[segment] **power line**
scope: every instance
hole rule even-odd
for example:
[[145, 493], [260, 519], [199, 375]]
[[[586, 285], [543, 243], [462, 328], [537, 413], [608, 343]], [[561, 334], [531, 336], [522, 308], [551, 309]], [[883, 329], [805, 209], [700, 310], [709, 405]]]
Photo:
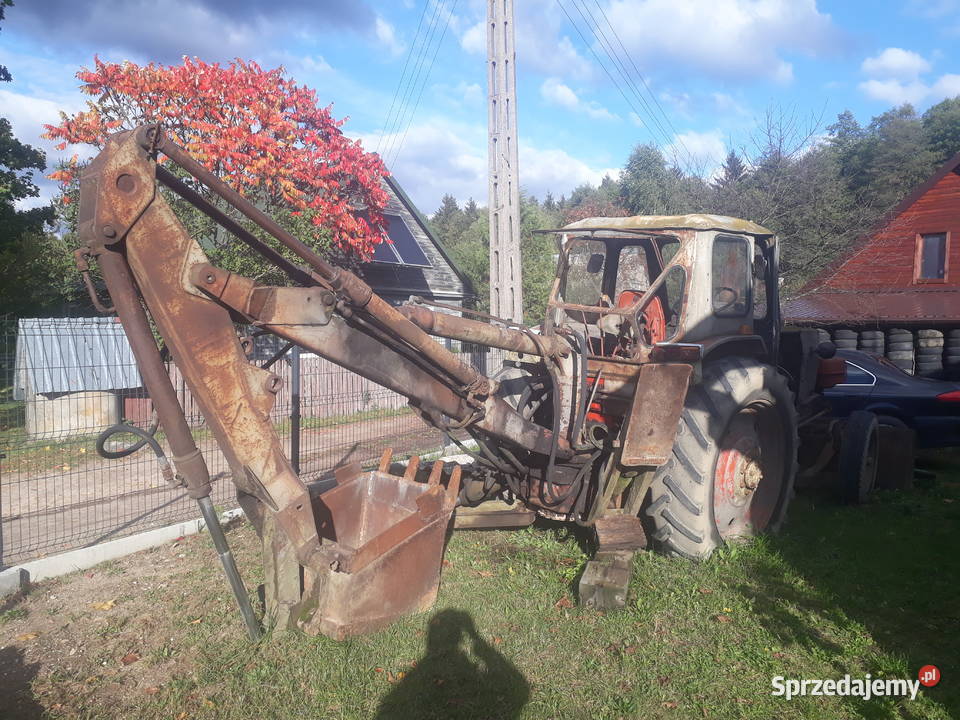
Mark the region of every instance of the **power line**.
[[656, 106], [660, 114], [669, 126], [677, 140], [685, 150], [688, 156], [692, 159], [692, 155], [680, 136], [679, 132], [673, 124], [647, 82], [643, 74], [639, 69], [630, 54], [626, 49], [622, 40], [612, 24], [608, 16], [600, 4], [598, 0], [594, 0], [595, 5], [602, 16], [614, 37], [617, 41], [624, 55], [630, 63], [636, 75], [640, 80], [652, 100]]
[[387, 125], [390, 119], [404, 79], [406, 74], [410, 59], [413, 53], [414, 48], [419, 38], [422, 25], [429, 4], [429, 0], [425, 0], [424, 5], [419, 18], [417, 29], [406, 56], [402, 72], [400, 78], [396, 87], [385, 119], [384, 124], [377, 142], [377, 151], [379, 151], [385, 136]]
[[458, 0], [454, 0], [449, 12], [438, 42], [434, 50], [434, 54], [428, 67], [406, 126], [395, 151], [392, 162], [395, 163], [398, 159], [422, 96], [437, 56], [446, 34], [449, 24], [450, 19], [457, 6]]
[[557, 3], [566, 16], [568, 20], [577, 32], [586, 47], [590, 50], [597, 62], [607, 75], [627, 103], [650, 133], [654, 137], [655, 145], [660, 146], [656, 139], [656, 132], [647, 123], [641, 115], [630, 98], [626, 94], [620, 84], [607, 67], [588, 41], [563, 4], [561, 0], [557, 0]]
[[425, 33], [425, 39], [421, 44], [415, 67], [410, 76], [406, 87], [402, 92], [403, 99], [388, 133], [389, 137], [388, 144], [381, 156], [385, 158], [392, 153], [397, 141], [400, 130], [403, 126], [411, 98], [416, 89], [424, 63], [433, 41], [441, 8], [443, 4], [442, 0], [434, 0], [434, 10]]
[[[624, 62], [620, 59], [619, 55], [600, 27], [589, 8], [583, 0], [583, 6], [590, 17], [586, 16], [577, 1], [573, 0], [575, 6], [583, 21], [625, 82], [627, 88], [635, 97], [659, 132], [664, 142], [663, 150], [669, 149], [674, 162], [678, 167], [682, 164], [677, 153], [677, 143], [687, 154], [686, 170], [689, 174], [695, 163], [688, 149], [674, 129], [675, 137], [671, 138], [649, 103], [645, 100], [636, 83], [630, 75]], [[637, 117], [655, 137], [654, 128], [645, 121], [636, 107], [631, 103]], [[598, 58], [597, 54], [591, 47], [591, 51]]]

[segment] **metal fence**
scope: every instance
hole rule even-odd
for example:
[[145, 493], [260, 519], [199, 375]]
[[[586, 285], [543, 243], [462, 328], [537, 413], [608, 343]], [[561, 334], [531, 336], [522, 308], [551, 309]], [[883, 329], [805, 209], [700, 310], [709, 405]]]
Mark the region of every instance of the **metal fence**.
[[[96, 436], [106, 427], [121, 420], [144, 427], [149, 425], [153, 411], [140, 383], [133, 359], [111, 318], [74, 318], [19, 322], [17, 327], [0, 329], [0, 567], [197, 517], [196, 505], [181, 489], [172, 489], [163, 481], [153, 454], [147, 448], [120, 460], [105, 460], [96, 453]], [[388, 444], [399, 455], [430, 452], [443, 446], [442, 433], [425, 425], [400, 396], [309, 353], [292, 351], [271, 368], [284, 379], [272, 416], [294, 465], [304, 477], [313, 477], [347, 461], [373, 464]], [[191, 428], [213, 476], [213, 501], [223, 509], [236, 505], [229, 469], [177, 369], [171, 364], [169, 370]], [[464, 359], [491, 373], [502, 360], [499, 352], [463, 354]], [[278, 347], [265, 337], [255, 343], [253, 362], [272, 356]]]

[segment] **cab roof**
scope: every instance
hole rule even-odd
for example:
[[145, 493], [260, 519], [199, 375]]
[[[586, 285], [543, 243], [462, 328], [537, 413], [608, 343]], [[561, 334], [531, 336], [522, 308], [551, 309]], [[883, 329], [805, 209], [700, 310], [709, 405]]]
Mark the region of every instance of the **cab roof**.
[[684, 215], [640, 215], [628, 217], [595, 217], [583, 219], [565, 226], [562, 231], [581, 230], [620, 230], [624, 231], [647, 230], [716, 230], [762, 236], [774, 236], [773, 232], [751, 221], [727, 216], [707, 214], [688, 214]]

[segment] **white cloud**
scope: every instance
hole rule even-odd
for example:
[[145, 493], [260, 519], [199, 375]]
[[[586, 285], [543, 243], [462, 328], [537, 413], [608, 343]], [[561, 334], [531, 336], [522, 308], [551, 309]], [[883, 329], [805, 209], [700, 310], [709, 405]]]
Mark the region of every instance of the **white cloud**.
[[394, 27], [382, 17], [378, 15], [375, 21], [375, 34], [382, 47], [395, 57], [401, 54], [405, 49], [402, 43], [397, 39]]
[[468, 53], [485, 55], [487, 51], [486, 22], [481, 21], [470, 27], [461, 35], [460, 40], [461, 47]]
[[[44, 124], [57, 124], [60, 119], [60, 110], [71, 114], [84, 107], [78, 96], [74, 96], [58, 101], [34, 97], [0, 89], [0, 105], [3, 109], [3, 114], [10, 122], [14, 137], [21, 142], [42, 150], [46, 153], [47, 168], [48, 172], [61, 160], [76, 154], [82, 159], [90, 158], [97, 152], [92, 146], [80, 145], [72, 145], [63, 150], [57, 150], [56, 142], [39, 137], [45, 131]], [[33, 180], [40, 190], [40, 196], [36, 198], [28, 198], [20, 203], [20, 207], [33, 207], [47, 204], [57, 192], [58, 184], [45, 178], [45, 173], [34, 172]]]
[[939, 76], [931, 81], [920, 77], [931, 72], [932, 65], [928, 60], [915, 52], [898, 48], [887, 48], [879, 54], [865, 59], [861, 66], [862, 71], [870, 77], [858, 85], [861, 92], [872, 99], [895, 105], [906, 103], [918, 105], [929, 105], [944, 99], [960, 95], [960, 75], [948, 73]]
[[599, 185], [605, 175], [618, 176], [620, 168], [598, 168], [570, 155], [566, 150], [553, 148], [545, 149], [536, 147], [527, 142], [521, 142], [519, 149], [520, 184], [524, 191], [542, 199], [549, 190], [554, 196], [566, 195], [578, 186], [584, 184]]
[[869, 98], [895, 105], [906, 103], [916, 104], [922, 102], [930, 92], [930, 87], [919, 81], [904, 82], [897, 79], [889, 79], [883, 80], [871, 79], [860, 83], [858, 87]]
[[675, 134], [671, 142], [664, 147], [664, 156], [671, 162], [683, 168], [688, 172], [693, 172], [704, 177], [712, 176], [723, 162], [727, 152], [723, 134], [720, 130], [716, 129], [704, 132], [689, 130]]
[[873, 78], [884, 79], [893, 79], [905, 81], [913, 80], [922, 74], [929, 72], [931, 68], [930, 63], [916, 52], [894, 47], [888, 47], [876, 56], [866, 58], [860, 67], [864, 73]]
[[594, 101], [585, 102], [570, 88], [557, 78], [547, 78], [541, 86], [540, 90], [542, 98], [550, 104], [562, 107], [575, 112], [582, 113], [593, 119], [606, 120], [618, 120], [618, 117]]
[[793, 80], [792, 65], [781, 56], [785, 52], [798, 52], [814, 56], [837, 51], [841, 44], [841, 34], [829, 15], [819, 11], [814, 0], [717, 0], [707, 3], [696, 0], [610, 0], [605, 13], [633, 59], [643, 72], [649, 68], [663, 74], [673, 71], [694, 71], [715, 77], [737, 80], [766, 79], [785, 84]]
[[[422, 212], [431, 213], [438, 207], [444, 194], [451, 193], [462, 203], [472, 196], [481, 205], [487, 201], [487, 135], [485, 125], [453, 122], [445, 118], [435, 117], [411, 126], [398, 157], [388, 167]], [[522, 189], [542, 199], [549, 190], [555, 195], [568, 194], [582, 183], [599, 184], [605, 174], [618, 175], [619, 169], [593, 166], [562, 149], [538, 147], [522, 137], [519, 147], [519, 175]], [[377, 135], [360, 136], [366, 149], [377, 149]], [[383, 150], [398, 138], [387, 136], [379, 146]]]

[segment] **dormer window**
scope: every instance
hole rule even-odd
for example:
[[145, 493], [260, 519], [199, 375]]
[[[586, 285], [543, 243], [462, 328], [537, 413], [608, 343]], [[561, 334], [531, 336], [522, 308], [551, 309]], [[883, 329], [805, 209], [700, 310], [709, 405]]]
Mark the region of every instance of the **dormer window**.
[[945, 282], [947, 277], [950, 233], [946, 232], [928, 233], [918, 235], [915, 263], [915, 280], [919, 283], [930, 283]]

